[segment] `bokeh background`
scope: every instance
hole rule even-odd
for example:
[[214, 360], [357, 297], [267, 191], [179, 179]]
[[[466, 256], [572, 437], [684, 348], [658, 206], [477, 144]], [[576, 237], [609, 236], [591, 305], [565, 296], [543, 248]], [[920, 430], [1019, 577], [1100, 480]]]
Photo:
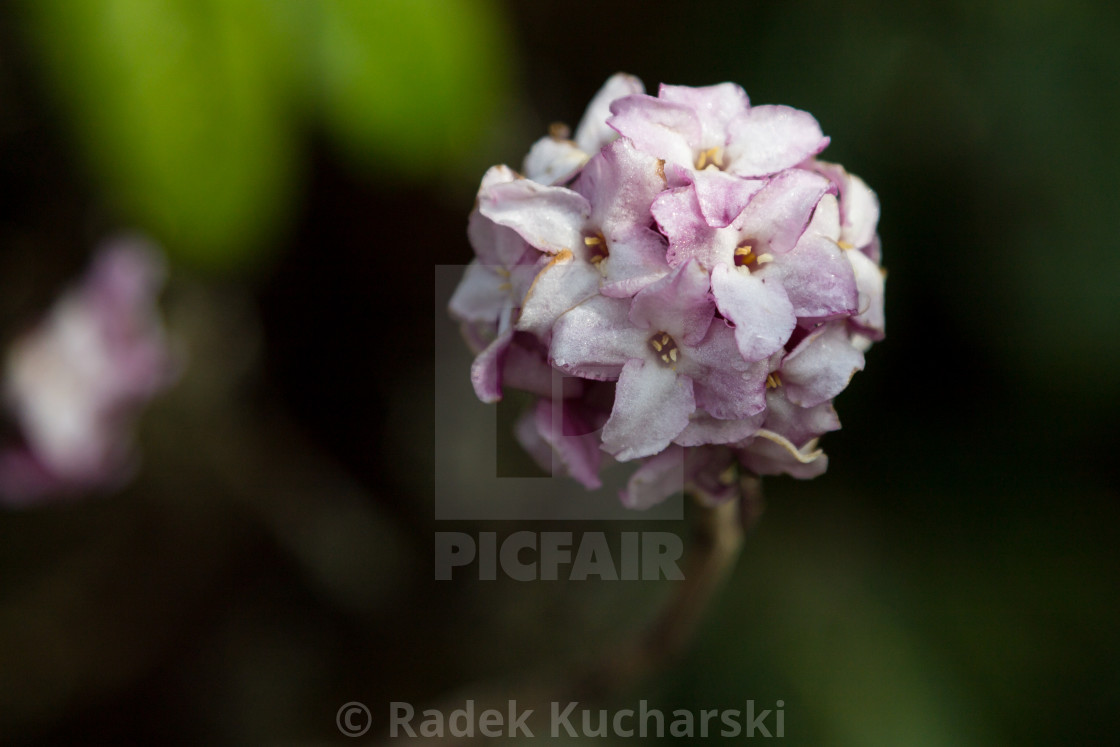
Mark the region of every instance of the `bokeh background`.
[[[142, 418], [143, 469], [124, 492], [0, 513], [0, 737], [6, 743], [264, 744], [342, 741], [334, 713], [347, 700], [369, 704], [378, 737], [392, 701], [435, 702], [520, 674], [546, 681], [561, 664], [588, 660], [641, 627], [668, 589], [664, 584], [432, 581], [434, 530], [604, 529], [604, 525], [435, 522], [433, 504], [435, 343], [443, 312], [433, 290], [434, 266], [468, 262], [464, 220], [485, 167], [519, 160], [551, 121], [577, 122], [588, 99], [614, 71], [690, 86], [735, 80], [759, 103], [782, 103], [812, 111], [833, 142], [824, 155], [863, 177], [881, 197], [889, 333], [837, 404], [845, 428], [826, 437], [830, 471], [816, 481], [768, 480], [766, 513], [686, 656], [663, 673], [602, 707], [731, 708], [783, 700], [788, 743], [814, 745], [1035, 745], [1111, 743], [1119, 726], [1120, 680], [1117, 418], [1120, 414], [1120, 235], [1115, 226], [1120, 158], [1120, 14], [1111, 4], [1068, 0], [916, 2], [326, 0], [15, 0], [0, 5], [0, 344], [7, 346], [82, 270], [99, 240], [121, 229], [142, 229], [166, 249], [173, 270], [162, 302], [169, 327], [189, 357], [183, 379]], [[635, 520], [605, 528], [686, 531], [685, 523]], [[470, 418], [456, 418], [462, 441], [472, 439]]]

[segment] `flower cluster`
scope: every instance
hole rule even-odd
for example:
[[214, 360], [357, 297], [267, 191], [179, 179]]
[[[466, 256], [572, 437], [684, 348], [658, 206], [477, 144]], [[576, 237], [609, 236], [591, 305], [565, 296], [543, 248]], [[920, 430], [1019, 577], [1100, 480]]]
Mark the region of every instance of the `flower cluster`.
[[175, 366], [155, 302], [163, 283], [164, 268], [161, 255], [143, 239], [121, 237], [99, 250], [85, 279], [60, 297], [44, 320], [13, 344], [6, 356], [3, 383], [4, 406], [16, 422], [19, 440], [0, 448], [0, 504], [19, 505], [40, 499], [120, 486], [130, 475], [136, 463], [132, 440], [133, 419], [146, 403], [175, 380]]
[[521, 174], [497, 165], [484, 176], [467, 232], [476, 254], [449, 306], [477, 354], [470, 376], [480, 399], [496, 402], [505, 388], [524, 389], [540, 399], [518, 430], [520, 441], [546, 465], [556, 455], [570, 475], [589, 487], [597, 487], [605, 453], [619, 461], [644, 460], [621, 497], [627, 505], [646, 508], [681, 488], [681, 461], [689, 488], [713, 501], [730, 496], [737, 471], [809, 478], [824, 472], [828, 460], [818, 446], [818, 437], [841, 426], [831, 401], [864, 365], [864, 351], [884, 334], [877, 198], [864, 182], [838, 166], [815, 159], [829, 142], [812, 115], [785, 106], [751, 106], [743, 89], [730, 83], [700, 88], [662, 85], [656, 98], [634, 76], [614, 75], [594, 98], [574, 134], [558, 124], [530, 149]]

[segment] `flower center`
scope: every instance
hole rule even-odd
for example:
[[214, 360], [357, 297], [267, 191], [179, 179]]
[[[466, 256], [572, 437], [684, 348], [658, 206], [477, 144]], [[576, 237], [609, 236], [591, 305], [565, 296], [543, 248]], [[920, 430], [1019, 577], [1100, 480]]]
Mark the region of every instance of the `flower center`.
[[609, 253], [606, 241], [602, 233], [595, 233], [584, 238], [584, 243], [588, 250], [589, 260], [592, 264], [597, 265], [609, 256]]
[[770, 253], [755, 254], [752, 246], [750, 242], [746, 241], [739, 245], [734, 252], [734, 262], [736, 267], [743, 267], [750, 271], [757, 270], [760, 266], [769, 262], [773, 261], [773, 257]]
[[649, 345], [664, 365], [673, 366], [678, 360], [678, 348], [673, 338], [664, 331], [661, 331], [656, 333], [649, 338]]
[[783, 385], [780, 377], [779, 372], [775, 371], [767, 375], [766, 384], [766, 389], [775, 389]]
[[713, 166], [718, 169], [722, 170], [723, 166], [722, 159], [722, 151], [721, 147], [717, 146], [701, 151], [697, 157], [695, 168], [698, 170], [702, 170], [709, 166]]

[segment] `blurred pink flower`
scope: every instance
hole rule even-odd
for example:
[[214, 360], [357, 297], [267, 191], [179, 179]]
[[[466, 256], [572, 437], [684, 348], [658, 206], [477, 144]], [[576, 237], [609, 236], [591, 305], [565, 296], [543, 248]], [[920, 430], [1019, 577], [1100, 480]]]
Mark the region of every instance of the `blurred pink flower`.
[[119, 238], [102, 246], [82, 282], [64, 293], [37, 326], [13, 343], [6, 355], [3, 384], [4, 405], [16, 422], [22, 442], [0, 451], [0, 500], [13, 505], [50, 497], [118, 487], [130, 477], [137, 461], [132, 437], [134, 420], [145, 404], [174, 380], [174, 368], [156, 302], [165, 275], [162, 257], [154, 247], [139, 238]]

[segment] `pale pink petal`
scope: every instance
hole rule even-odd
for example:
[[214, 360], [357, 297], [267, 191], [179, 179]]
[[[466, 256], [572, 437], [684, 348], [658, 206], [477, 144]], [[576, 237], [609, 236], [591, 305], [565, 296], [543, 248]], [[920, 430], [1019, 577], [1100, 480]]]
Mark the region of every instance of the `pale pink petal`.
[[629, 297], [668, 274], [670, 269], [666, 259], [667, 247], [663, 235], [643, 226], [630, 232], [613, 235], [609, 242], [609, 256], [603, 260], [600, 267], [605, 273], [600, 291], [603, 295], [620, 298]]
[[827, 470], [828, 460], [827, 455], [816, 446], [815, 442], [811, 442], [799, 448], [782, 436], [765, 430], [760, 430], [757, 435], [740, 453], [740, 459], [745, 466], [757, 475], [770, 475], [787, 474], [798, 479], [808, 479], [818, 476]]
[[746, 116], [735, 119], [729, 126], [730, 136], [727, 148], [725, 170], [746, 177], [769, 175], [793, 167], [824, 149], [830, 141], [822, 133], [818, 122], [809, 113], [785, 106], [753, 106]]
[[713, 228], [722, 228], [728, 226], [741, 214], [753, 196], [766, 186], [767, 181], [759, 179], [744, 179], [713, 168], [692, 173], [692, 179], [696, 193], [700, 212], [705, 222]]
[[544, 338], [557, 319], [563, 314], [596, 294], [599, 289], [601, 275], [594, 265], [575, 258], [572, 252], [565, 250], [556, 254], [537, 274], [523, 300], [517, 324], [518, 329], [535, 333]]
[[550, 348], [550, 359], [553, 365], [569, 373], [595, 380], [616, 380], [628, 360], [646, 355], [649, 332], [635, 328], [629, 321], [630, 301], [596, 296], [563, 314], [554, 326]]
[[591, 206], [590, 224], [595, 227], [610, 241], [615, 235], [632, 232], [636, 227], [649, 227], [651, 221], [650, 207], [654, 199], [666, 186], [662, 168], [657, 158], [639, 150], [627, 139], [619, 139], [607, 146], [587, 163], [572, 188], [587, 199]]
[[661, 230], [670, 239], [666, 257], [668, 264], [675, 267], [693, 258], [709, 269], [720, 261], [725, 261], [734, 252], [734, 239], [708, 225], [701, 212], [694, 187], [690, 185], [667, 190], [658, 196], [651, 207], [651, 212]]
[[670, 368], [649, 360], [631, 359], [623, 368], [617, 385], [612, 413], [602, 432], [603, 448], [621, 462], [655, 454], [663, 450], [688, 424], [689, 416], [695, 408], [692, 383], [687, 377], [679, 376]]
[[730, 124], [736, 119], [746, 115], [749, 109], [749, 99], [745, 91], [737, 85], [730, 82], [704, 87], [695, 87], [664, 85], [660, 87], [658, 98], [664, 101], [684, 105], [695, 111], [702, 127], [701, 137], [698, 146], [702, 149], [722, 147], [726, 144]]
[[581, 379], [563, 374], [550, 366], [547, 358], [548, 350], [534, 336], [526, 333], [516, 333], [505, 354], [501, 375], [502, 388], [511, 388], [526, 391], [545, 398], [559, 397], [563, 398], [580, 397], [585, 391], [587, 382]]
[[884, 277], [879, 266], [859, 250], [849, 250], [844, 253], [854, 272], [856, 286], [858, 290], [858, 312], [851, 320], [862, 332], [873, 339], [882, 339], [885, 331], [884, 296]]
[[721, 264], [713, 270], [711, 278], [712, 289], [717, 306], [724, 317], [735, 323], [735, 339], [741, 354], [748, 362], [763, 360], [782, 347], [789, 338], [796, 324], [793, 308], [785, 292], [777, 282], [768, 283], [744, 270]]
[[688, 426], [674, 439], [675, 444], [688, 447], [692, 447], [710, 444], [725, 444], [736, 443], [755, 434], [762, 424], [764, 414], [760, 413], [750, 417], [731, 420], [721, 420], [699, 409], [690, 417]]
[[499, 401], [502, 397], [502, 371], [503, 361], [515, 330], [511, 327], [507, 327], [473, 360], [471, 368], [471, 381], [477, 397], [483, 402], [490, 403]]
[[685, 473], [685, 451], [678, 446], [670, 446], [661, 452], [645, 460], [642, 464], [631, 476], [625, 490], [621, 491], [620, 498], [623, 505], [631, 509], [644, 510], [660, 503], [684, 489]]
[[587, 154], [593, 154], [616, 138], [618, 134], [606, 123], [611, 114], [611, 104], [617, 99], [631, 95], [644, 93], [644, 87], [640, 79], [632, 75], [617, 73], [610, 78], [592, 99], [575, 132], [574, 139], [579, 148]]
[[756, 255], [769, 254], [776, 256], [790, 251], [807, 228], [817, 205], [829, 187], [829, 182], [818, 174], [794, 168], [775, 176], [754, 196], [738, 218], [731, 223], [740, 238], [739, 243], [750, 245]]
[[870, 244], [875, 237], [880, 210], [877, 197], [862, 179], [849, 173], [841, 165], [812, 159], [805, 166], [827, 177], [836, 185], [839, 201], [839, 213], [841, 232], [839, 239], [854, 248], [863, 248]]
[[466, 268], [463, 278], [450, 299], [449, 310], [452, 316], [459, 321], [488, 322], [498, 319], [503, 309], [510, 301], [510, 288], [507, 277], [498, 271], [504, 269], [481, 264], [480, 260], [473, 260]]
[[545, 136], [532, 145], [523, 165], [523, 171], [528, 179], [547, 185], [562, 183], [569, 179], [587, 162], [589, 155], [582, 150], [571, 140], [555, 138], [551, 136]]
[[499, 225], [484, 216], [476, 209], [471, 214], [468, 220], [468, 239], [478, 259], [485, 265], [508, 268], [522, 261], [528, 252], [540, 252], [529, 246], [527, 242], [513, 229]]
[[628, 138], [641, 150], [655, 157], [674, 163], [693, 166], [694, 150], [700, 143], [702, 131], [700, 123], [694, 111], [689, 107], [660, 100], [649, 95], [631, 95], [614, 101], [610, 107], [613, 115], [608, 121], [609, 125], [623, 136]]
[[479, 193], [479, 209], [482, 214], [496, 223], [513, 229], [526, 241], [533, 246], [550, 253], [556, 253], [566, 249], [570, 251], [582, 246], [586, 224], [590, 214], [590, 206], [584, 197], [566, 188], [546, 186], [528, 179], [520, 179], [514, 182], [500, 184]]
[[706, 334], [715, 312], [715, 305], [710, 296], [708, 274], [697, 262], [691, 261], [677, 267], [672, 273], [642, 290], [634, 298], [629, 317], [634, 325], [645, 330], [667, 332], [678, 345], [694, 345], [700, 342]]
[[864, 367], [864, 354], [853, 346], [843, 323], [833, 323], [820, 326], [807, 337], [783, 360], [780, 372], [783, 388], [788, 399], [793, 403], [803, 407], [811, 407], [831, 399], [845, 389], [855, 373]]
[[858, 298], [855, 277], [850, 264], [835, 239], [839, 232], [835, 196], [823, 195], [812, 220], [792, 251], [777, 256], [774, 262], [765, 265], [759, 273], [760, 277], [775, 277], [781, 282], [792, 304], [796, 316], [820, 319], [852, 314], [856, 311]]
[[717, 418], [736, 419], [752, 416], [764, 410], [766, 378], [770, 368], [768, 359], [752, 363], [743, 359], [738, 350], [733, 330], [725, 322], [717, 320], [712, 323], [706, 337], [698, 345], [682, 347], [678, 372], [693, 379], [695, 397], [698, 406]]
[[808, 408], [804, 408], [791, 403], [784, 394], [784, 386], [767, 392], [767, 407], [765, 425], [766, 429], [783, 436], [793, 443], [803, 444], [826, 433], [841, 428], [840, 420], [830, 400]]
[[598, 475], [602, 459], [602, 452], [599, 446], [599, 431], [580, 411], [577, 404], [561, 400], [544, 400], [539, 401], [535, 409], [535, 422], [537, 430], [545, 442], [549, 444], [568, 473], [588, 489], [601, 488], [601, 481]]

